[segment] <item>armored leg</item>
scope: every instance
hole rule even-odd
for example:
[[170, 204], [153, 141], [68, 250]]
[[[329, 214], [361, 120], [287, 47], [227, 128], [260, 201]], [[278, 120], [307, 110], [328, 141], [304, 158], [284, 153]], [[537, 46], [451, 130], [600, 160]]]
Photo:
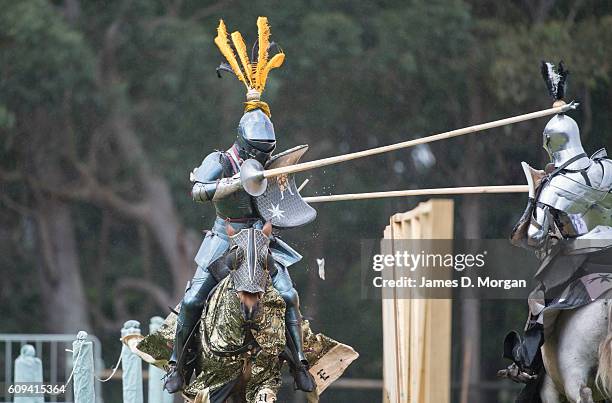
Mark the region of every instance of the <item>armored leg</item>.
[[305, 360], [305, 356], [303, 352], [303, 348], [301, 324], [301, 314], [299, 310], [299, 296], [297, 291], [294, 287], [287, 269], [276, 262], [276, 272], [272, 277], [273, 286], [278, 291], [285, 302], [286, 306], [285, 315], [285, 320], [288, 332], [298, 351], [298, 359], [301, 361]]
[[193, 278], [189, 283], [182, 301], [179, 314], [177, 320], [177, 328], [174, 347], [171, 361], [177, 362], [180, 357], [183, 348], [191, 332], [194, 328], [202, 313], [206, 299], [208, 295], [217, 282], [207, 269], [198, 267]]
[[297, 290], [293, 287], [293, 283], [286, 268], [275, 262], [275, 272], [272, 276], [273, 285], [280, 294], [286, 304], [285, 319], [288, 337], [287, 341], [292, 354], [293, 368], [292, 369], [297, 388], [310, 393], [315, 387], [313, 378], [308, 371], [308, 363], [303, 351], [302, 322], [301, 314], [299, 308], [299, 296]]
[[504, 357], [509, 359], [516, 363], [519, 367], [537, 372], [542, 361], [540, 349], [544, 341], [543, 332], [543, 328], [541, 324], [536, 324], [525, 331], [523, 338], [516, 332], [510, 332], [506, 337], [504, 344]]
[[175, 393], [183, 387], [183, 366], [185, 365], [187, 345], [189, 338], [200, 318], [208, 295], [215, 285], [217, 281], [209, 271], [199, 266], [193, 278], [189, 283], [182, 301], [177, 319], [177, 326], [172, 354], [170, 360], [170, 370], [166, 379], [164, 386], [169, 393]]

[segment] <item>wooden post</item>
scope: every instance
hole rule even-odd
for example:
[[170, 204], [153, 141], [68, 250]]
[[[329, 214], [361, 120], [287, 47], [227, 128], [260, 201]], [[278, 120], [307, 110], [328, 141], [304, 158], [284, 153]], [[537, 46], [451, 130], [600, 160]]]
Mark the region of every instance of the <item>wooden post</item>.
[[[35, 349], [31, 344], [26, 344], [21, 347], [20, 354], [15, 361], [14, 382], [16, 384], [29, 383], [43, 383], [43, 373], [41, 360], [35, 356]], [[44, 403], [44, 396], [31, 396], [29, 397], [15, 396], [13, 400], [14, 403]]]
[[[163, 389], [163, 384], [162, 379], [165, 374], [163, 370], [155, 366], [150, 364], [148, 370], [149, 377], [148, 378], [148, 388], [147, 403], [172, 403], [174, 396], [170, 394]], [[150, 334], [158, 330], [162, 324], [164, 320], [161, 316], [155, 316], [150, 319], [149, 328], [149, 332]]]
[[94, 379], [94, 370], [93, 343], [87, 340], [88, 335], [86, 331], [81, 331], [77, 334], [77, 338], [73, 343], [73, 371], [74, 403], [88, 403], [95, 402]]
[[[140, 358], [132, 352], [128, 346], [124, 344], [121, 351], [122, 369], [123, 403], [144, 403], [143, 392], [142, 363]], [[121, 331], [122, 338], [128, 335], [141, 334], [139, 321], [130, 320], [125, 322]]]
[[[384, 383], [383, 392], [383, 403], [450, 403], [451, 324], [452, 308], [450, 299], [401, 298], [394, 294], [382, 300], [383, 314]], [[420, 204], [414, 209], [406, 213], [396, 214], [390, 218], [390, 225], [385, 228], [381, 254], [392, 254], [402, 239], [453, 239], [453, 200], [434, 199]], [[384, 278], [401, 278], [401, 271], [389, 270]], [[441, 251], [438, 246], [435, 253], [452, 251]]]

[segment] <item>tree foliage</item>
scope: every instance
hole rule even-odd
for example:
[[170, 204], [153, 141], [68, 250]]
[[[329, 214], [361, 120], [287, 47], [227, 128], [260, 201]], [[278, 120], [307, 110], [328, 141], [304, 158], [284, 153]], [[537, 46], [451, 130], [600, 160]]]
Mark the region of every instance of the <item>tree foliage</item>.
[[[571, 71], [569, 98], [582, 102], [575, 115], [581, 127], [586, 148], [593, 151], [610, 143], [610, 89], [612, 10], [605, 2], [552, 0], [495, 2], [476, 0], [397, 1], [219, 2], [143, 0], [94, 2], [90, 1], [2, 0], [0, 18], [0, 189], [0, 259], [5, 317], [0, 329], [26, 332], [55, 328], [45, 320], [56, 307], [41, 303], [55, 288], [36, 287], [39, 281], [50, 282], [49, 273], [82, 277], [83, 301], [72, 309], [89, 318], [96, 333], [113, 339], [123, 320], [159, 314], [177, 301], [194, 268], [193, 259], [202, 230], [209, 228], [214, 213], [208, 205], [194, 205], [189, 196], [188, 174], [210, 150], [230, 147], [242, 111], [243, 87], [229, 75], [218, 80], [214, 69], [222, 59], [212, 41], [219, 17], [225, 19], [230, 30], [239, 29], [251, 45], [256, 37], [256, 16], [268, 15], [274, 39], [288, 55], [284, 67], [272, 73], [264, 97], [270, 104], [280, 150], [304, 143], [310, 144], [309, 160], [363, 149], [551, 106], [538, 71], [540, 60], [565, 61]], [[314, 326], [362, 351], [362, 358], [350, 371], [353, 376], [381, 377], [381, 328], [379, 303], [359, 299], [360, 252], [346, 246], [362, 239], [379, 238], [390, 214], [412, 208], [419, 199], [317, 205], [319, 219], [309, 226], [280, 234], [304, 252], [304, 263], [292, 273], [301, 292], [305, 315], [312, 317]], [[520, 160], [542, 167], [545, 161], [539, 138], [544, 122], [539, 120], [429, 146], [436, 160], [433, 166], [420, 165], [411, 149], [302, 174], [311, 180], [303, 194], [341, 193], [423, 187], [523, 183]], [[520, 196], [457, 197], [457, 236], [505, 237], [522, 210], [524, 201]], [[326, 282], [317, 279], [315, 258], [326, 257], [328, 274]], [[483, 317], [501, 321], [506, 308], [483, 307]], [[499, 366], [498, 352], [486, 347], [482, 360]], [[19, 321], [24, 311], [33, 312], [31, 327]], [[72, 273], [59, 261], [67, 257], [74, 265]], [[62, 228], [67, 232], [53, 233], [49, 228]], [[501, 340], [501, 329], [491, 338]]]

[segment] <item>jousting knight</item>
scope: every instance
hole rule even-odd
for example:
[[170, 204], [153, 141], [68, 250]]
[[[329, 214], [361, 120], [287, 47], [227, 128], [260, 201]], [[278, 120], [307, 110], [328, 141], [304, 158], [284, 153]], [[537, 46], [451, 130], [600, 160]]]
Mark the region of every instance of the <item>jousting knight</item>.
[[[206, 156], [200, 166], [194, 169], [190, 177], [193, 200], [200, 203], [211, 202], [216, 212], [216, 217], [212, 229], [207, 232], [195, 259], [197, 266], [194, 277], [188, 284], [179, 310], [175, 340], [164, 388], [172, 393], [180, 391], [184, 386], [186, 379], [185, 367], [192, 350], [189, 343], [202, 314], [208, 295], [221, 278], [214, 271], [214, 262], [225, 254], [230, 244], [226, 226], [230, 226], [237, 232], [250, 227], [261, 229], [265, 222], [270, 222], [277, 228], [298, 226], [314, 219], [316, 212], [298, 198], [291, 199], [298, 194], [294, 182], [282, 184], [282, 177], [276, 182], [280, 191], [256, 199], [245, 191], [240, 179], [241, 166], [245, 160], [254, 159], [264, 166], [283, 160], [283, 155], [289, 155], [289, 163], [296, 161], [305, 150], [293, 150], [272, 156], [277, 144], [269, 106], [261, 98], [269, 72], [283, 64], [285, 55], [270, 39], [270, 28], [266, 17], [259, 17], [257, 21], [258, 31], [258, 40], [249, 59], [245, 42], [239, 32], [232, 32], [230, 42], [224, 21], [220, 21], [215, 43], [227, 61], [221, 64], [217, 70], [233, 73], [245, 86], [247, 90], [244, 114], [238, 124], [236, 141], [227, 151], [215, 151]], [[314, 381], [308, 370], [308, 363], [303, 352], [302, 329], [302, 319], [299, 307], [299, 297], [288, 271], [290, 266], [301, 260], [301, 255], [276, 236], [272, 236], [270, 247], [275, 264], [270, 274], [274, 286], [286, 304], [285, 319], [289, 346], [296, 364], [291, 368], [296, 388], [310, 393], [314, 388]], [[281, 201], [289, 207], [281, 207]]]
[[[529, 402], [534, 398], [544, 370], [540, 348], [544, 342], [545, 336], [554, 324], [555, 317], [561, 310], [574, 309], [587, 304], [599, 296], [612, 279], [612, 162], [603, 148], [589, 157], [583, 148], [577, 123], [568, 115], [561, 113], [554, 116], [546, 125], [543, 132], [543, 146], [552, 160], [542, 172], [522, 163], [531, 189], [527, 209], [513, 230], [511, 240], [513, 244], [534, 250], [541, 263], [535, 275], [538, 285], [528, 299], [529, 317], [522, 336], [513, 331], [507, 335], [504, 344], [504, 356], [514, 363], [497, 374], [527, 384], [517, 401]], [[561, 62], [557, 68], [550, 63], [542, 63], [542, 73], [550, 93], [555, 101], [554, 106], [562, 105], [568, 73]]]

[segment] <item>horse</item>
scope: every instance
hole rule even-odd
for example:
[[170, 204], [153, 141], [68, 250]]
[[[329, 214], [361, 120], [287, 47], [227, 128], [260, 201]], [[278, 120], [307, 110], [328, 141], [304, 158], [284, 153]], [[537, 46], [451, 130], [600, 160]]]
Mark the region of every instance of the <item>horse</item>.
[[[275, 402], [277, 393], [281, 385], [281, 368], [285, 362], [292, 368], [294, 359], [288, 344], [292, 339], [286, 336], [284, 316], [285, 302], [272, 285], [270, 273], [274, 263], [268, 247], [272, 228], [268, 222], [262, 229], [248, 228], [236, 233], [228, 227], [231, 248], [210, 267], [221, 280], [209, 295], [206, 306], [188, 348], [189, 364], [186, 379], [190, 380], [182, 393], [188, 402], [199, 403], [209, 402], [214, 403]], [[317, 389], [309, 395], [309, 401], [318, 401], [318, 396], [333, 382], [337, 379], [358, 355], [352, 348], [321, 334], [313, 334], [307, 321], [303, 321], [304, 349]], [[158, 331], [131, 344], [130, 348], [144, 360], [159, 367], [165, 366], [170, 355], [176, 324], [176, 315], [172, 312]]]
[[540, 396], [542, 403], [559, 403], [568, 401], [572, 403], [588, 403], [603, 402], [612, 397], [612, 291], [609, 291], [600, 298], [584, 306], [574, 309], [561, 311], [555, 320], [553, 329], [547, 337], [541, 349], [546, 373], [541, 381]]

